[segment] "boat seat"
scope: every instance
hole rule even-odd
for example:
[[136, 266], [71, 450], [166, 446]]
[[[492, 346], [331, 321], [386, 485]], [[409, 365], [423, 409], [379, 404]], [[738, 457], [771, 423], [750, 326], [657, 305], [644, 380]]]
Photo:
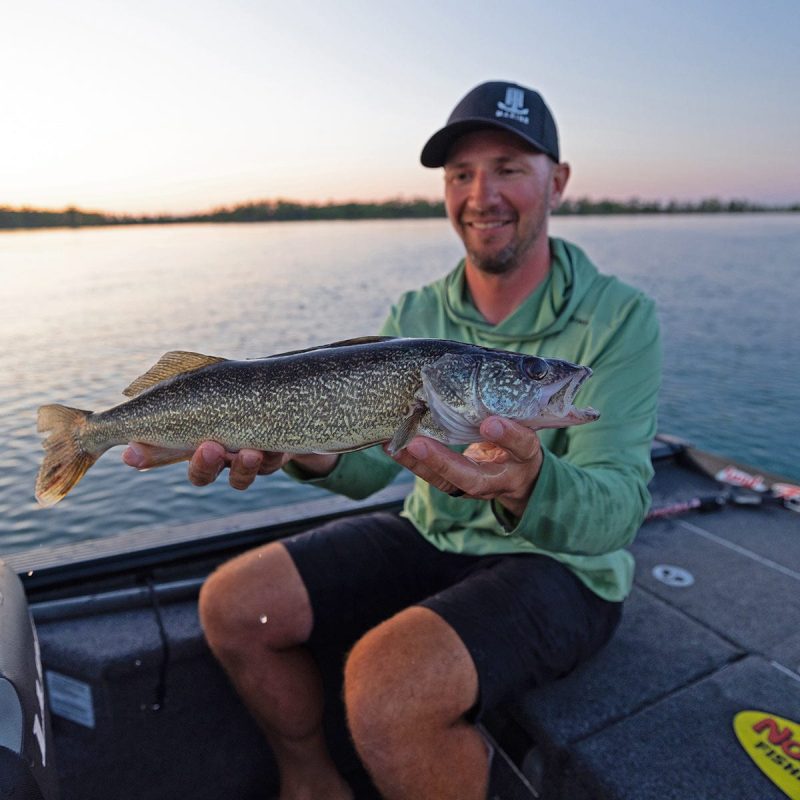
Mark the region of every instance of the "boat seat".
[[22, 585], [17, 575], [0, 559], [0, 674], [0, 800], [55, 800], [58, 796], [57, 776], [54, 766], [51, 722], [45, 697], [44, 682], [35, 634]]
[[108, 800], [108, 777], [114, 775], [114, 800], [135, 800], [153, 796], [153, 785], [158, 785], [159, 797], [190, 797], [194, 800], [216, 800], [221, 797], [256, 798], [277, 787], [276, 772], [260, 734], [205, 645], [197, 616], [196, 601], [163, 604], [160, 611], [162, 629], [152, 607], [126, 610], [37, 623], [48, 683], [57, 690], [50, 695], [58, 745], [62, 800]]
[[799, 564], [791, 562], [798, 548], [788, 548], [788, 537], [798, 534], [785, 526], [786, 509], [761, 509], [757, 512], [732, 508], [705, 515], [697, 514], [645, 524], [632, 547], [637, 563], [634, 589], [625, 606], [622, 622], [613, 639], [594, 659], [554, 684], [530, 691], [501, 708], [496, 725], [507, 729], [506, 738], [524, 743], [516, 756], [527, 778], [545, 797], [578, 800], [695, 800], [718, 798], [729, 800], [785, 800], [786, 795], [757, 768], [734, 734], [733, 719], [741, 711], [753, 710], [790, 720], [800, 720], [800, 636], [797, 631]]

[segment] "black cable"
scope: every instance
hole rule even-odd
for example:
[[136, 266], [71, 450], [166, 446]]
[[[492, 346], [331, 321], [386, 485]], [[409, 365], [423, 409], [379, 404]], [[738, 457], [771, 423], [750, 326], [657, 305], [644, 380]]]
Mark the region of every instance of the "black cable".
[[152, 710], [157, 711], [161, 710], [164, 706], [166, 699], [166, 683], [167, 673], [170, 657], [170, 648], [169, 641], [163, 620], [156, 590], [152, 578], [148, 576], [145, 580], [148, 588], [151, 602], [158, 628], [162, 650], [162, 657], [159, 669], [159, 675], [157, 684], [155, 701], [152, 706]]

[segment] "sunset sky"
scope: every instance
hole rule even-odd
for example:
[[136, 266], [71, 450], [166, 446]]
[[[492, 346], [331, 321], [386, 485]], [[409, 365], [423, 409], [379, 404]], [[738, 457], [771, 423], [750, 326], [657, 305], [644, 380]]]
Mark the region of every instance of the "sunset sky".
[[574, 170], [568, 196], [694, 200], [711, 196], [780, 204], [800, 201], [800, 6], [796, 0], [605, 0], [522, 1], [432, 0], [307, 0], [293, 4], [282, 0], [29, 0], [3, 4], [0, 26], [0, 205], [62, 208], [66, 206], [129, 213], [190, 212], [262, 198], [328, 201], [441, 195], [441, 173], [419, 165], [419, 150], [469, 88], [485, 79], [509, 79], [540, 89], [559, 123], [563, 154]]

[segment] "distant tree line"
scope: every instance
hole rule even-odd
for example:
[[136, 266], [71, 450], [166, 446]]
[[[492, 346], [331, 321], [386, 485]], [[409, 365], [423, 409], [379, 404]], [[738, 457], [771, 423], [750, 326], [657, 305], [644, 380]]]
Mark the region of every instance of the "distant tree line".
[[117, 219], [110, 215], [99, 212], [87, 212], [72, 207], [61, 211], [49, 210], [41, 210], [28, 208], [14, 209], [8, 207], [0, 206], [0, 229], [25, 228], [72, 227], [119, 224]]
[[[73, 207], [58, 211], [0, 206], [0, 229], [38, 228], [189, 223], [259, 222], [278, 221], [394, 219], [444, 217], [444, 202], [417, 198], [412, 200], [396, 199], [381, 202], [303, 203], [281, 199], [250, 202], [230, 207], [220, 207], [209, 212], [185, 215], [119, 215], [83, 210]], [[682, 213], [799, 212], [800, 203], [784, 206], [765, 206], [742, 200], [724, 201], [712, 197], [693, 203], [674, 201], [643, 201], [635, 198], [626, 201], [580, 199], [565, 199], [555, 213], [559, 215], [665, 214]]]
[[244, 203], [231, 207], [220, 207], [209, 212], [183, 215], [119, 215], [82, 210], [72, 207], [61, 211], [26, 208], [16, 209], [0, 205], [0, 229], [162, 224], [181, 223], [202, 223], [329, 220], [428, 218], [445, 216], [443, 202], [417, 198], [412, 200], [394, 199], [382, 202], [303, 203], [280, 199]]
[[323, 220], [391, 219], [406, 218], [427, 218], [444, 216], [444, 204], [440, 201], [432, 201], [418, 198], [411, 200], [394, 199], [382, 202], [355, 202], [318, 204], [314, 203], [308, 204], [285, 200], [252, 202], [238, 205], [231, 208], [218, 208], [209, 213], [197, 215], [187, 220], [198, 222], [241, 222]]
[[674, 200], [664, 201], [644, 201], [637, 198], [621, 201], [608, 199], [594, 200], [587, 198], [567, 199], [563, 200], [560, 206], [555, 213], [562, 215], [648, 214], [726, 213], [781, 212], [800, 212], [800, 203], [783, 206], [768, 206], [739, 199], [725, 201], [717, 198], [708, 198], [695, 202], [682, 202]]

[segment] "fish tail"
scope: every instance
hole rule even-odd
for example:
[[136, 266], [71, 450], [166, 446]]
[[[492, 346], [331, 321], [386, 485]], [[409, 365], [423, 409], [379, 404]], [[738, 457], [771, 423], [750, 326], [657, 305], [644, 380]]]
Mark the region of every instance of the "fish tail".
[[36, 480], [35, 496], [41, 506], [51, 506], [61, 500], [79, 481], [101, 454], [86, 450], [82, 441], [82, 433], [91, 412], [55, 404], [41, 406], [38, 415], [38, 431], [51, 433], [43, 442], [45, 455]]

